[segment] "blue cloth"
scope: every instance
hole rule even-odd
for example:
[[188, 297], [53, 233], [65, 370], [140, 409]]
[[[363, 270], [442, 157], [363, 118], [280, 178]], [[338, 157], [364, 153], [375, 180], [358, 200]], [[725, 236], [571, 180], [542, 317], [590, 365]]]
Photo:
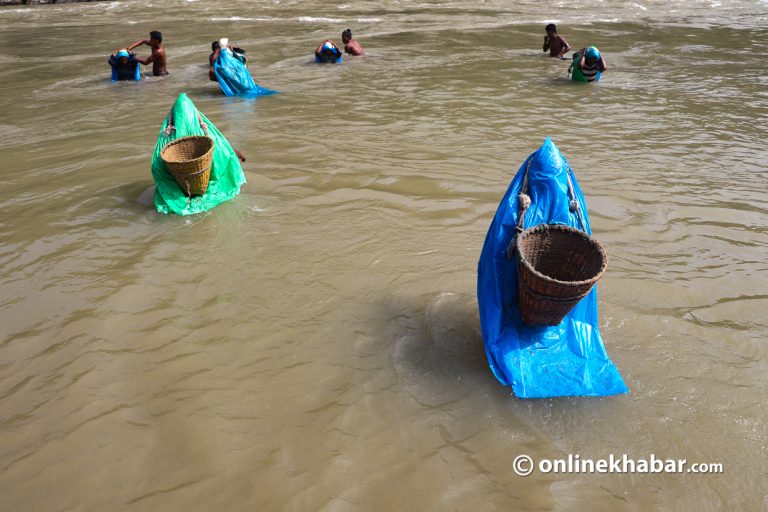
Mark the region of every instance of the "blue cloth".
[[[511, 385], [516, 396], [522, 398], [538, 398], [564, 396], [604, 396], [629, 392], [618, 371], [607, 355], [598, 327], [597, 286], [576, 305], [558, 326], [532, 327], [522, 323], [518, 306], [517, 285], [518, 276], [515, 261], [507, 257], [507, 248], [514, 235], [518, 219], [518, 195], [522, 187], [526, 168], [529, 159], [528, 188], [531, 204], [525, 214], [524, 225], [526, 229], [541, 224], [564, 224], [581, 229], [577, 216], [569, 210], [567, 175], [567, 162], [553, 142], [548, 137], [540, 149], [533, 153], [516, 174], [498, 208], [487, 235], [478, 265], [478, 300], [483, 338], [490, 367], [497, 379], [504, 385]], [[572, 174], [574, 193], [584, 220], [587, 233], [591, 234], [585, 200], [577, 182]]]
[[[108, 62], [112, 69], [111, 79], [113, 82], [120, 81], [140, 81], [141, 77], [140, 65], [135, 56], [131, 56], [129, 52], [125, 50], [121, 50], [109, 57]], [[123, 57], [127, 58], [128, 62], [124, 64], [119, 61]]]
[[233, 96], [237, 95], [241, 96], [252, 97], [273, 94], [277, 92], [269, 89], [263, 88], [256, 84], [246, 67], [244, 62], [245, 58], [232, 52], [227, 49], [222, 49], [217, 60], [214, 62], [214, 73], [223, 92], [226, 96]]
[[[343, 62], [343, 58], [341, 50], [337, 47], [329, 42], [326, 41], [320, 49], [320, 52], [315, 52], [315, 61], [318, 63], [339, 63]], [[331, 51], [335, 58], [332, 60], [330, 60], [321, 53], [326, 51]]]
[[587, 48], [585, 52], [585, 56], [588, 58], [600, 59], [600, 53], [598, 49], [594, 46], [590, 46], [592, 47]]

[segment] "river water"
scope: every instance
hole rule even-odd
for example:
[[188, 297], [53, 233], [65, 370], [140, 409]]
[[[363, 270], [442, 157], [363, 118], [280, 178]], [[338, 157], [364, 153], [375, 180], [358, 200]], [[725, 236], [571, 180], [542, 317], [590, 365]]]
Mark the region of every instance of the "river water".
[[[206, 1], [162, 0], [0, 9], [0, 157], [0, 509], [19, 511], [164, 510], [292, 511], [423, 510], [765, 510], [768, 506], [768, 319], [768, 178], [764, 171], [768, 153], [768, 4], [761, 0], [712, 1], [430, 2]], [[594, 232], [610, 253], [609, 271], [600, 284], [600, 322], [607, 349], [632, 393], [600, 399], [519, 400], [493, 378], [485, 359], [477, 314], [476, 267], [484, 236], [506, 187], [522, 162], [549, 135], [568, 157], [587, 197]], [[150, 160], [162, 118], [182, 91], [248, 156], [243, 194], [204, 214], [185, 218], [159, 215], [139, 197], [151, 186]], [[687, 459], [689, 463], [722, 463], [723, 474], [514, 474], [512, 460], [522, 453], [538, 459], [628, 457]], [[255, 81], [282, 94], [253, 100], [224, 98], [206, 75], [210, 42], [224, 35], [247, 49]], [[106, 56], [155, 29], [164, 31], [171, 76], [128, 84], [110, 84]], [[575, 48], [595, 43], [610, 66], [601, 84], [570, 84], [565, 63], [542, 56], [543, 25], [553, 20]], [[336, 38], [349, 26], [369, 54], [336, 67], [311, 65], [311, 52], [326, 37]]]

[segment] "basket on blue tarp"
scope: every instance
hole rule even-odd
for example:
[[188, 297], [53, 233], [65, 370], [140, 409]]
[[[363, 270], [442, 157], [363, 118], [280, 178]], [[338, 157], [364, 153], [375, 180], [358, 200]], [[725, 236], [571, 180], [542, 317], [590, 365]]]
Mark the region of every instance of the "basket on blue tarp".
[[524, 231], [517, 236], [515, 248], [519, 278], [518, 283], [519, 307], [523, 321], [530, 325], [558, 325], [572, 308], [589, 293], [593, 286], [603, 275], [607, 266], [607, 255], [599, 242], [584, 232], [570, 226], [554, 224], [543, 224]]

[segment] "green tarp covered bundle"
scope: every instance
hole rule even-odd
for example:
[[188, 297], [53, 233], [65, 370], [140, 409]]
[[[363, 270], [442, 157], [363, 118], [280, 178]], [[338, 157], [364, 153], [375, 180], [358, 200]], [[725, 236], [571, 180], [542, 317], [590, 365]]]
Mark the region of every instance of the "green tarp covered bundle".
[[[246, 182], [244, 174], [236, 153], [224, 136], [195, 106], [185, 93], [181, 93], [178, 97], [162, 126], [157, 141], [152, 163], [152, 173], [156, 186], [154, 201], [157, 211], [166, 214], [190, 215], [206, 211], [221, 203], [234, 197], [239, 194], [241, 186]], [[188, 198], [168, 171], [160, 156], [162, 149], [170, 142], [178, 138], [195, 135], [208, 135], [214, 142], [210, 182], [205, 195]]]

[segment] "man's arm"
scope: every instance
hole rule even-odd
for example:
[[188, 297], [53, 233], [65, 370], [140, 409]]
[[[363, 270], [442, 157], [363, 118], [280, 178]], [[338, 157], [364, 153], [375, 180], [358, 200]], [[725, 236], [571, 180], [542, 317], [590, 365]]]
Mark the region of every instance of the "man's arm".
[[598, 69], [602, 72], [603, 72], [607, 70], [607, 66], [604, 59], [602, 53], [598, 62]]
[[153, 54], [144, 59], [140, 58], [137, 54], [135, 57], [136, 61], [143, 65], [148, 65], [154, 61], [154, 54]]
[[583, 48], [580, 50], [581, 54], [577, 66], [579, 69], [583, 69], [586, 59], [586, 50], [587, 49]]
[[129, 51], [139, 46], [144, 45], [148, 45], [149, 43], [147, 40], [143, 39], [139, 41], [138, 41], [127, 48], [128, 52]]
[[561, 45], [561, 50], [559, 56], [562, 57], [566, 53], [572, 49], [572, 48], [564, 37], [560, 37]]
[[550, 43], [549, 38], [550, 37], [546, 36], [544, 38], [543, 50], [544, 52], [548, 51], [550, 47]]

